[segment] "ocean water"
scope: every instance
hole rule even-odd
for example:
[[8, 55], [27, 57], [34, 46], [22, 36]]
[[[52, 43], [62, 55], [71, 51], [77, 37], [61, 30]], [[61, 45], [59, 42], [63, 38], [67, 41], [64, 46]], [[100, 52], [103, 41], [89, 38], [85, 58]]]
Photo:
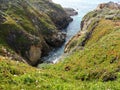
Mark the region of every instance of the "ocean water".
[[[73, 23], [72, 21], [66, 29], [67, 33], [67, 35], [66, 42], [64, 43], [68, 42], [70, 38], [74, 36], [76, 34], [77, 34], [78, 31], [80, 31], [80, 23], [84, 15], [91, 11], [92, 10], [94, 10], [97, 6], [98, 4], [107, 2], [112, 1], [118, 3], [120, 3], [120, 0], [54, 0], [52, 1], [58, 4], [60, 4], [64, 7], [74, 8], [78, 13], [78, 15], [74, 16], [72, 16], [73, 20]], [[44, 62], [50, 63], [48, 62], [54, 63], [58, 62], [62, 55], [64, 55], [64, 48], [65, 44], [61, 47], [56, 49], [51, 52], [50, 52], [48, 56], [43, 58]]]
[[52, 1], [63, 6], [64, 7], [73, 8], [77, 11], [78, 11], [79, 14], [77, 16], [71, 17], [73, 18], [73, 22], [71, 23], [70, 24], [67, 29], [68, 33], [68, 37], [67, 37], [69, 41], [69, 38], [77, 33], [80, 29], [80, 23], [85, 14], [86, 14], [92, 10], [93, 10], [99, 5], [97, 4], [103, 3], [110, 2], [110, 1], [118, 3], [120, 3], [120, 0], [54, 0]]

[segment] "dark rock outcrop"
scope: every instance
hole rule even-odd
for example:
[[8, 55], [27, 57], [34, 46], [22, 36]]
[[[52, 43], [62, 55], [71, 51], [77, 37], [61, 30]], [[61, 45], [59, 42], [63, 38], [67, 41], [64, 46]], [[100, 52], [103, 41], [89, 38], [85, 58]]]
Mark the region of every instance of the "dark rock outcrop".
[[64, 41], [65, 43], [66, 33], [60, 32], [56, 34], [55, 34], [51, 37], [49, 37], [49, 36], [45, 39], [48, 44], [53, 47], [60, 47], [62, 43], [63, 45]]
[[79, 13], [72, 8], [64, 8], [65, 12], [70, 16], [74, 16], [78, 14]]
[[[67, 35], [60, 30], [58, 30], [64, 28], [68, 25], [71, 20], [71, 19], [66, 13], [63, 8], [59, 5], [55, 4], [50, 0], [18, 0], [20, 1], [12, 0], [1, 0], [0, 3], [0, 52], [2, 56], [9, 50], [9, 55], [6, 54], [6, 56], [16, 60], [17, 56], [18, 56], [18, 61], [20, 59], [19, 57], [21, 57], [23, 62], [26, 62], [30, 64], [31, 65], [37, 65], [41, 58], [42, 57], [48, 54], [53, 48], [61, 46], [64, 43], [66, 36]], [[7, 50], [5, 53], [3, 51], [1, 48], [6, 45], [6, 47], [3, 47]], [[14, 52], [14, 56], [13, 54], [12, 52]], [[2, 54], [2, 52], [4, 53], [4, 54]]]
[[23, 31], [18, 30], [20, 31], [12, 30], [11, 30], [7, 37], [7, 42], [10, 46], [11, 47], [20, 55], [26, 59], [29, 64], [34, 65], [38, 62], [38, 59], [39, 61], [41, 57], [41, 53], [42, 45], [40, 39], [36, 37], [34, 37], [31, 35]]
[[[70, 22], [73, 20], [70, 16], [69, 17], [62, 7], [58, 4], [53, 4], [53, 2], [49, 1], [50, 2], [43, 1], [39, 2], [39, 0], [35, 2], [33, 0], [32, 3], [34, 6], [35, 7], [41, 11], [47, 14], [53, 22], [58, 29], [63, 29], [67, 27], [69, 23]], [[42, 4], [45, 3], [42, 7], [41, 3]]]

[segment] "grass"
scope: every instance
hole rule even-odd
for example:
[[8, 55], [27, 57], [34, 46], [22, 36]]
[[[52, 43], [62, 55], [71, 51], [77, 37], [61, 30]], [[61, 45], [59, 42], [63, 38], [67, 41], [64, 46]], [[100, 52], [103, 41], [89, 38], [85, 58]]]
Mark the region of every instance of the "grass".
[[[81, 73], [83, 73], [83, 75], [82, 76], [87, 79], [89, 78], [87, 77], [94, 79], [92, 78], [98, 79], [96, 78], [100, 79], [104, 77], [102, 75], [104, 72], [107, 73], [111, 72], [110, 73], [115, 71], [119, 65], [119, 59], [120, 55], [119, 51], [120, 51], [119, 47], [118, 47], [120, 43], [119, 42], [119, 34], [120, 26], [119, 28], [114, 26], [114, 23], [114, 22], [104, 20], [103, 19], [95, 29], [91, 37], [87, 42], [84, 48], [84, 50], [79, 50], [69, 57], [68, 61], [67, 63], [69, 67], [69, 62], [72, 69], [73, 67], [75, 71], [79, 71], [80, 68]], [[93, 75], [94, 75], [94, 73], [98, 75], [94, 76], [90, 76]], [[88, 74], [90, 75], [86, 76], [88, 72], [90, 73]], [[106, 24], [109, 23], [109, 25]], [[79, 66], [79, 69], [78, 67], [76, 66]], [[97, 68], [96, 69], [96, 70], [93, 69]], [[113, 59], [113, 63], [112, 61]], [[113, 28], [114, 27], [114, 30]], [[80, 76], [81, 78], [81, 75]]]
[[[115, 26], [114, 22], [107, 20], [101, 20], [98, 25], [95, 29], [94, 32], [91, 37], [86, 44], [84, 50], [79, 50], [68, 56], [62, 61], [60, 63], [53, 65], [49, 64], [45, 64], [40, 66], [40, 69], [37, 69], [23, 63], [18, 62], [9, 60], [9, 59], [2, 57], [0, 57], [0, 69], [0, 78], [1, 76], [0, 83], [1, 81], [0, 88], [3, 90], [8, 90], [15, 89], [19, 90], [23, 89], [28, 90], [39, 90], [37, 89], [44, 90], [94, 90], [120, 90], [120, 76], [119, 69], [120, 65], [119, 56], [120, 58], [119, 47], [120, 43], [119, 42], [120, 37], [119, 36], [120, 31], [120, 27], [116, 26]], [[109, 21], [109, 25], [104, 25], [108, 23]], [[101, 26], [103, 26], [102, 30]]]
[[71, 78], [73, 74], [71, 75], [67, 72], [63, 70], [55, 69], [53, 69], [53, 66], [49, 66], [49, 64], [46, 69], [37, 69], [29, 66], [22, 63], [13, 61], [9, 61], [9, 59], [1, 57], [0, 58], [0, 77], [1, 77], [0, 82], [0, 89], [3, 90], [9, 90], [13, 89], [22, 90], [20, 89], [29, 90], [36, 90], [40, 89], [45, 90], [64, 90], [109, 90], [107, 89], [114, 90], [119, 90], [120, 86], [119, 83], [120, 79], [118, 79], [115, 81], [103, 82], [95, 80], [89, 81], [84, 81], [78, 80]]
[[0, 57], [0, 78], [1, 76], [0, 83], [0, 89], [3, 90], [9, 90], [13, 89], [22, 90], [20, 89], [29, 90], [39, 90], [37, 89], [44, 90], [78, 90], [109, 90], [107, 89], [114, 90], [119, 90], [119, 83], [120, 79], [119, 78], [115, 81], [103, 82], [96, 80], [88, 81], [84, 81], [73, 79], [74, 74], [70, 75], [67, 71], [61, 70], [60, 71], [60, 68], [56, 68], [55, 70], [56, 64], [55, 67], [51, 66], [52, 65], [47, 65], [47, 67], [43, 69], [37, 69], [19, 62], [9, 60], [8, 58]]
[[[72, 51], [73, 53], [69, 55], [64, 58], [58, 63], [54, 65], [50, 64], [42, 64], [39, 68], [35, 68], [21, 62], [12, 60], [10, 58], [6, 57], [0, 56], [0, 90], [120, 90], [120, 46], [120, 27], [119, 22], [116, 26], [116, 20], [118, 23], [119, 17], [118, 17], [113, 20], [107, 20], [103, 18], [102, 20], [99, 20], [99, 22], [94, 29], [91, 34], [89, 38], [86, 42], [83, 49], [79, 49], [86, 36], [84, 33], [79, 36], [76, 37], [70, 42], [69, 47], [69, 51], [72, 49], [77, 49]], [[38, 33], [38, 31], [35, 26], [31, 17], [36, 17], [37, 19], [36, 23], [35, 24], [40, 28], [40, 32], [45, 35], [49, 34], [54, 31], [56, 31], [56, 28], [51, 19], [47, 14], [39, 12], [36, 11], [36, 8], [31, 8], [29, 5], [26, 9], [26, 13], [22, 7], [17, 8], [13, 6], [9, 6], [10, 8], [4, 13], [8, 14], [3, 17], [7, 20], [4, 23], [0, 24], [0, 55], [2, 55], [3, 51], [2, 53], [3, 48], [8, 48], [6, 49], [11, 50], [6, 41], [6, 38], [10, 30], [15, 30], [17, 31], [22, 30], [30, 34], [37, 33]], [[98, 19], [94, 19], [87, 29], [87, 33], [91, 32], [92, 28]], [[97, 13], [91, 12], [89, 14], [84, 17], [84, 19], [87, 18], [88, 20], [93, 17], [97, 17]], [[17, 38], [18, 41], [17, 44], [22, 43], [27, 43], [27, 40], [23, 37], [22, 36]], [[49, 2], [47, 0], [44, 2], [40, 0], [39, 3], [41, 3], [42, 7], [48, 6], [45, 8], [49, 8], [48, 4], [45, 4], [45, 2]], [[49, 7], [57, 7], [57, 9], [61, 9], [62, 8], [58, 5], [54, 5]], [[15, 19], [16, 19], [23, 23], [18, 23]], [[34, 2], [39, 2], [37, 0]], [[33, 2], [33, 0], [30, 1]], [[28, 14], [29, 12], [30, 16]], [[110, 13], [111, 14], [114, 12]]]

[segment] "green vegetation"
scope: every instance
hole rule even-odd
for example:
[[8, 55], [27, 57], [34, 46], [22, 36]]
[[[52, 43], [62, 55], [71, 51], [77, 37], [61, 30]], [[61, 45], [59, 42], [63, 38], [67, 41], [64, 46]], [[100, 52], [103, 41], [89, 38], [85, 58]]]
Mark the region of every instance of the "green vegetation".
[[[20, 1], [12, 0], [1, 0], [0, 3], [0, 51], [1, 55], [2, 55], [6, 54], [2, 52], [6, 51], [5, 52], [7, 53], [6, 49], [12, 50], [8, 54], [10, 53], [11, 55], [4, 55], [7, 56], [12, 57], [16, 57], [14, 54], [12, 55], [11, 52], [16, 52], [19, 56], [23, 58], [29, 63], [33, 65], [33, 63], [31, 63], [31, 59], [33, 59], [32, 62], [35, 62], [35, 60], [37, 65], [38, 58], [39, 60], [42, 56], [48, 54], [52, 47], [53, 48], [57, 47], [56, 42], [55, 44], [56, 40], [57, 40], [60, 46], [64, 41], [65, 37], [61, 40], [57, 38], [56, 38], [59, 32], [62, 34], [59, 36], [63, 36], [62, 32], [59, 31], [58, 28], [62, 28], [63, 29], [69, 22], [69, 18], [61, 6], [50, 2], [49, 0], [18, 0]], [[36, 53], [38, 49], [35, 48], [39, 48], [40, 54], [35, 56], [34, 58], [30, 58], [30, 51], [31, 55], [33, 51], [35, 51]], [[32, 46], [34, 46], [34, 50], [32, 51], [31, 53], [31, 49]], [[54, 17], [49, 14], [50, 13], [55, 16]], [[62, 23], [64, 27], [59, 26], [61, 25]], [[55, 45], [51, 46], [51, 43], [53, 44]], [[4, 50], [3, 49], [2, 47], [4, 47]], [[65, 20], [65, 24], [64, 22]]]
[[[1, 85], [0, 83], [0, 88], [4, 90], [15, 89], [19, 90], [23, 89], [27, 90], [27, 89], [31, 90], [35, 90], [39, 89], [44, 90], [91, 90], [119, 90], [120, 86], [120, 72], [119, 74], [120, 66], [120, 57], [120, 48], [119, 50], [120, 41], [119, 43], [120, 38], [119, 33], [120, 35], [120, 27], [119, 27], [114, 24], [116, 23], [109, 20], [101, 20], [98, 26], [96, 27], [92, 36], [86, 44], [84, 50], [77, 51], [72, 54], [59, 63], [54, 65], [46, 64], [44, 64], [40, 66], [42, 68], [38, 69], [34, 68], [19, 62], [8, 60], [7, 58], [5, 59], [1, 56], [0, 63], [1, 69], [0, 73], [1, 79], [0, 78]], [[108, 26], [107, 22], [108, 23], [110, 24]]]
[[[18, 53], [23, 52], [19, 55], [25, 55], [29, 48], [30, 44], [38, 45], [40, 47], [42, 43], [45, 49], [47, 48], [46, 44], [43, 37], [53, 36], [49, 34], [57, 32], [57, 28], [54, 24], [53, 20], [59, 17], [58, 15], [56, 17], [50, 16], [51, 14], [54, 15], [56, 14], [56, 10], [59, 10], [58, 14], [63, 11], [60, 6], [48, 2], [48, 0], [30, 0], [30, 4], [27, 2], [23, 3], [19, 3], [14, 4], [10, 3], [5, 11], [1, 9], [0, 14], [0, 20], [1, 18], [0, 26], [0, 90], [120, 90], [120, 31], [119, 10], [114, 11], [106, 10], [96, 12], [92, 11], [83, 18], [83, 21], [90, 21], [90, 23], [87, 23], [86, 31], [83, 31], [77, 35], [69, 42], [68, 47], [68, 52], [71, 51], [70, 55], [66, 56], [67, 57], [62, 58], [61, 62], [54, 64], [42, 64], [37, 68], [32, 67], [25, 63], [19, 62], [20, 61], [11, 60], [11, 57], [8, 57], [10, 52], [14, 54], [14, 51], [8, 44], [10, 38], [12, 44], [11, 46], [15, 45], [15, 49], [18, 49]], [[30, 6], [38, 4], [38, 7], [32, 7]], [[115, 14], [115, 17], [110, 15]], [[39, 3], [41, 7], [39, 8]], [[40, 11], [38, 12], [38, 8]], [[9, 39], [8, 38], [9, 35]]]
[[[102, 20], [94, 30], [94, 32], [92, 34], [91, 38], [87, 41], [85, 45], [84, 50], [79, 50], [72, 55], [67, 58], [69, 62], [67, 62], [68, 67], [70, 63], [70, 65], [73, 70], [71, 71], [77, 71], [75, 72], [79, 74], [75, 75], [77, 76], [77, 79], [88, 80], [99, 79], [103, 81], [104, 81], [104, 78], [108, 78], [112, 78], [112, 74], [114, 78], [115, 76], [113, 74], [117, 75], [116, 74], [117, 69], [119, 69], [119, 59], [120, 55], [119, 50], [120, 52], [119, 46], [120, 42], [119, 41], [120, 37], [119, 36], [120, 31], [120, 27], [116, 26], [113, 25], [116, 23], [108, 20]], [[109, 73], [111, 73], [111, 76], [109, 77]], [[108, 73], [108, 77], [106, 76]], [[82, 72], [82, 77], [81, 75]], [[110, 24], [107, 24], [108, 23]], [[80, 67], [77, 67], [78, 66]]]

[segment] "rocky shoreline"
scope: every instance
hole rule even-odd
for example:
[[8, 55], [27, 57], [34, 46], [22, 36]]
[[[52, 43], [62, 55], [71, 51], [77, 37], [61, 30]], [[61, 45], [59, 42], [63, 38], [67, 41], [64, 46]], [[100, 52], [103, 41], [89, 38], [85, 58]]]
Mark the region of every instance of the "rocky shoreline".
[[[66, 34], [61, 31], [62, 29], [66, 28], [68, 24], [72, 21], [72, 18], [68, 15], [66, 13], [63, 8], [59, 5], [58, 4], [54, 4], [51, 0], [47, 0], [43, 1], [39, 0], [37, 1], [31, 0], [25, 1], [27, 0], [18, 0], [20, 1], [12, 0], [1, 0], [0, 3], [0, 35], [1, 33], [0, 39], [1, 43], [0, 41], [0, 55], [4, 55], [6, 52], [4, 53], [5, 49], [9, 54], [10, 55], [7, 54], [6, 56], [12, 59], [17, 60], [19, 61], [22, 57], [22, 61], [34, 66], [35, 64], [36, 66], [41, 59], [41, 57], [48, 55], [49, 52], [53, 50], [52, 49], [60, 46], [65, 42]], [[6, 46], [3, 45], [5, 44]], [[4, 50], [3, 48], [4, 46]]]

